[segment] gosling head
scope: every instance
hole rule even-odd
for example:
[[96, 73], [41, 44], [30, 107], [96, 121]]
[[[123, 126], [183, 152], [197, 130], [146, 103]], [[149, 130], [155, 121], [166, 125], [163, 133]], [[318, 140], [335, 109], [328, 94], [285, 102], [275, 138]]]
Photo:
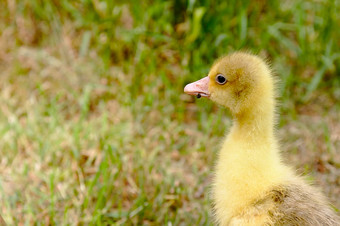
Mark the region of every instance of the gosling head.
[[213, 65], [207, 77], [201, 79], [185, 86], [184, 92], [190, 95], [195, 95], [198, 97], [206, 97], [217, 103], [226, 107], [235, 115], [245, 113], [257, 105], [265, 108], [266, 104], [273, 105], [273, 79], [269, 69], [265, 63], [259, 58], [253, 55], [247, 53], [237, 52], [218, 59]]

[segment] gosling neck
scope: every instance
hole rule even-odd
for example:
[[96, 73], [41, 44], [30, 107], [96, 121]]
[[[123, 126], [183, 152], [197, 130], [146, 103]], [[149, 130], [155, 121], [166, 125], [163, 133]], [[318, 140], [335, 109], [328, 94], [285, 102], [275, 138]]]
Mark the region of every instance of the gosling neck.
[[271, 139], [272, 141], [274, 129], [274, 103], [268, 103], [256, 104], [252, 105], [251, 107], [237, 114], [233, 114], [234, 122], [232, 132], [234, 132], [240, 136], [244, 137], [249, 139], [248, 140], [261, 138], [265, 140]]

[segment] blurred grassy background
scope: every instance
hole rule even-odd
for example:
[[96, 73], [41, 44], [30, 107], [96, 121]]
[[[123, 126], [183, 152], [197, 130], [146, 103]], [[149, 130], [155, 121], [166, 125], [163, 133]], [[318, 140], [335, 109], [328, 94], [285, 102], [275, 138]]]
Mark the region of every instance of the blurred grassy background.
[[249, 50], [270, 60], [280, 80], [281, 105], [278, 111], [281, 115], [278, 131], [285, 157], [303, 174], [308, 174], [324, 191], [336, 207], [340, 208], [340, 65], [339, 0], [241, 1], [149, 0], [145, 1], [73, 0], [9, 0], [0, 2], [0, 156], [0, 211], [9, 225], [76, 225], [87, 224], [202, 225], [212, 224], [210, 208], [209, 189], [214, 162], [219, 143], [230, 124], [227, 111], [205, 100], [197, 100], [183, 94], [183, 85], [206, 75], [215, 58], [235, 50]]

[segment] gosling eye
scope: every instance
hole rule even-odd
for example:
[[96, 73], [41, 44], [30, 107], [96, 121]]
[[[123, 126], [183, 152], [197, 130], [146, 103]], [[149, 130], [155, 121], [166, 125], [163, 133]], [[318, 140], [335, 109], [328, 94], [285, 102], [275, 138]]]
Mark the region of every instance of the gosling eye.
[[225, 76], [221, 74], [217, 74], [217, 76], [215, 78], [216, 82], [221, 85], [225, 84], [227, 81], [226, 77]]

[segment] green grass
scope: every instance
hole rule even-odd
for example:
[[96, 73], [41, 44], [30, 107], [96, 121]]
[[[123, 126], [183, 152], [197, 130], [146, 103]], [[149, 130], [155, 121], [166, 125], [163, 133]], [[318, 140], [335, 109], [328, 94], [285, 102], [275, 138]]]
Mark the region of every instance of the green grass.
[[258, 1], [120, 1], [68, 0], [54, 1], [24, 0], [2, 2], [0, 16], [0, 188], [0, 212], [9, 225], [47, 225], [109, 225], [209, 225], [213, 224], [209, 191], [214, 163], [221, 139], [231, 123], [227, 111], [205, 100], [196, 101], [183, 93], [183, 85], [206, 75], [215, 58], [236, 50], [249, 50], [269, 59], [281, 81], [281, 118], [278, 131], [286, 157], [305, 173], [310, 173], [338, 208], [340, 191], [337, 184], [340, 179], [340, 125], [338, 121], [340, 109], [339, 44], [340, 32], [338, 27], [340, 4], [336, 1], [269, 1], [265, 3]]

